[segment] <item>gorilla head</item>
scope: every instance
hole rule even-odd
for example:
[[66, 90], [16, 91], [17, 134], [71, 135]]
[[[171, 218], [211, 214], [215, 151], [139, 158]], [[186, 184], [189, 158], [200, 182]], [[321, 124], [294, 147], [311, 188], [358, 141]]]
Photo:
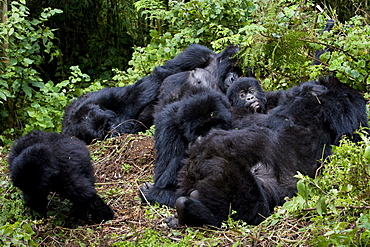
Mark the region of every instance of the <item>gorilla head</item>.
[[248, 77], [243, 77], [238, 79], [228, 88], [227, 92], [227, 96], [232, 106], [241, 107], [246, 109], [250, 113], [264, 113], [266, 109], [266, 98], [265, 93], [262, 88], [258, 80], [254, 78]]
[[217, 71], [218, 83], [221, 90], [221, 91], [226, 92], [229, 87], [243, 74], [241, 69], [238, 65], [238, 59], [236, 55], [239, 51], [239, 47], [232, 45], [230, 46], [229, 46], [217, 56], [217, 63], [216, 68], [217, 66]]

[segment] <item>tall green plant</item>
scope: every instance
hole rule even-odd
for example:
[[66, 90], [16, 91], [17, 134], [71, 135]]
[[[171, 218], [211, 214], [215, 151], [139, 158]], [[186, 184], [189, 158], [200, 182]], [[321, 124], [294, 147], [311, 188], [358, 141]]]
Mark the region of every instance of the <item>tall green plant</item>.
[[2, 106], [0, 113], [0, 118], [2, 139], [15, 131], [15, 129], [19, 129], [23, 127], [18, 115], [23, 115], [24, 107], [44, 86], [41, 76], [37, 69], [40, 65], [45, 62], [45, 57], [40, 55], [41, 51], [49, 54], [49, 61], [59, 55], [59, 51], [54, 45], [52, 41], [54, 37], [53, 31], [42, 24], [53, 15], [62, 11], [48, 8], [44, 10], [39, 18], [30, 20], [27, 19], [29, 12], [25, 5], [25, 0], [18, 1], [20, 2], [13, 1], [11, 5], [11, 9], [7, 14], [8, 17], [5, 23], [0, 23], [0, 43], [5, 45], [2, 70], [0, 74], [0, 103]]
[[[50, 17], [62, 11], [49, 8], [45, 8], [38, 19], [30, 19], [28, 10], [25, 4], [25, 0], [18, 1], [20, 2], [13, 1], [11, 9], [7, 14], [8, 18], [6, 22], [0, 24], [0, 41], [5, 47], [2, 68], [0, 75], [0, 103], [2, 107], [0, 109], [0, 140], [3, 144], [7, 144], [16, 137], [22, 134], [35, 129], [41, 129], [51, 131], [55, 131], [60, 130], [62, 117], [64, 108], [73, 98], [89, 91], [101, 89], [102, 85], [98, 82], [91, 83], [88, 75], [82, 73], [78, 66], [71, 66], [71, 75], [68, 79], [58, 83], [43, 80], [43, 76], [40, 72], [40, 64], [45, 64], [49, 61], [60, 55], [58, 48], [54, 44], [54, 31], [46, 26], [45, 23]], [[49, 55], [46, 59], [45, 54]]]

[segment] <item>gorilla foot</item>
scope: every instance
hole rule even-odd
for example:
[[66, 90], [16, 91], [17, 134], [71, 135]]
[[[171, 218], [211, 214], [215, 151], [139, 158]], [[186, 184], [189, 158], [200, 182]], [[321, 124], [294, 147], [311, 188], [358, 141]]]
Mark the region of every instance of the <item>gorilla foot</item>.
[[171, 228], [179, 228], [182, 226], [179, 223], [178, 218], [178, 214], [176, 213], [175, 212], [174, 216], [167, 217], [165, 220], [166, 224]]
[[176, 228], [186, 225], [191, 226], [198, 226], [207, 225], [220, 226], [222, 221], [218, 215], [212, 211], [200, 201], [196, 198], [199, 198], [199, 192], [195, 189], [190, 195], [190, 197], [180, 197], [176, 200], [175, 207], [178, 214], [171, 217], [166, 218], [166, 222], [169, 227]]
[[143, 203], [147, 203], [149, 202], [146, 197], [150, 191], [154, 188], [154, 183], [147, 182], [146, 181], [144, 185], [140, 187], [139, 191], [139, 195]]

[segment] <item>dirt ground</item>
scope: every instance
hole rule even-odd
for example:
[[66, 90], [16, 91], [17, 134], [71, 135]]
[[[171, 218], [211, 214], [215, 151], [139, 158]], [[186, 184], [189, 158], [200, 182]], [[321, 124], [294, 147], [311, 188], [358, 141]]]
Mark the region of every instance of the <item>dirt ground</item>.
[[[148, 228], [156, 229], [160, 228], [165, 231], [169, 230], [164, 220], [167, 216], [163, 215], [158, 211], [152, 208], [156, 215], [152, 217], [148, 217], [147, 207], [152, 207], [142, 203], [139, 194], [139, 188], [146, 182], [152, 182], [155, 156], [154, 143], [153, 137], [144, 135], [134, 135], [130, 134], [111, 139], [104, 142], [97, 142], [89, 147], [94, 163], [96, 179], [96, 185], [98, 192], [113, 209], [115, 213], [115, 219], [107, 223], [103, 224], [100, 233], [103, 235], [115, 235], [126, 236], [124, 240], [133, 240], [141, 232]], [[167, 215], [171, 215], [174, 211], [173, 209], [165, 208]]]

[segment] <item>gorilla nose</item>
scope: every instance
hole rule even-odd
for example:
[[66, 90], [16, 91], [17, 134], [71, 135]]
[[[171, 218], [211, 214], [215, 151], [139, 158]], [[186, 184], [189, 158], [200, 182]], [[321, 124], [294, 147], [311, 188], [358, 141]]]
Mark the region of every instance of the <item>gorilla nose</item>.
[[255, 99], [255, 96], [253, 95], [247, 95], [247, 100], [250, 101]]

